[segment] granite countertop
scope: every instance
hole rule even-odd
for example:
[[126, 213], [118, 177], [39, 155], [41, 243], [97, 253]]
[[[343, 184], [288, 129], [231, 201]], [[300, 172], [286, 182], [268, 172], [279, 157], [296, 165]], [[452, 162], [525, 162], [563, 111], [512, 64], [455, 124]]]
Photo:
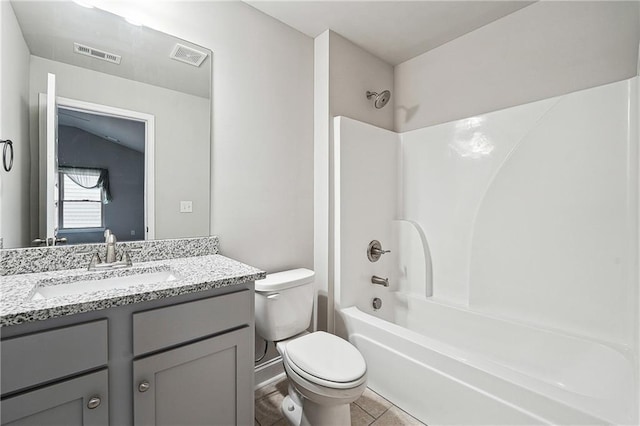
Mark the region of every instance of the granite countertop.
[[[104, 271], [88, 271], [84, 269], [76, 269], [4, 276], [0, 276], [0, 327], [13, 325], [113, 307], [224, 287], [264, 278], [267, 274], [260, 270], [217, 254], [134, 263], [133, 267]], [[125, 288], [93, 291], [79, 294], [32, 300], [38, 286], [49, 286], [77, 281], [126, 276], [161, 271], [172, 271], [178, 279], [158, 283], [133, 285]]]

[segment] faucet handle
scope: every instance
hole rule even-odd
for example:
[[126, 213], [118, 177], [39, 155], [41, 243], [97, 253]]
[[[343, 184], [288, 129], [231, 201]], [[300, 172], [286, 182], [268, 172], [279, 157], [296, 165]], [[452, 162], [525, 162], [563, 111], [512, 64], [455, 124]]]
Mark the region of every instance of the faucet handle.
[[129, 254], [130, 250], [126, 249], [125, 248], [121, 256], [120, 261], [125, 263], [127, 267], [132, 266], [132, 261]]
[[92, 257], [90, 263], [88, 267], [88, 270], [92, 270], [98, 265], [102, 263], [102, 260], [99, 254], [100, 253], [95, 252]]

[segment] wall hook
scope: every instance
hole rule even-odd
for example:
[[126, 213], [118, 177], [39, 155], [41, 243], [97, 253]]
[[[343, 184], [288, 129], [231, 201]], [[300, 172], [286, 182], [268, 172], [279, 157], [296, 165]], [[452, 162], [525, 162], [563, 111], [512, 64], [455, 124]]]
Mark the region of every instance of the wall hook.
[[[14, 156], [13, 142], [8, 139], [6, 140], [0, 140], [0, 143], [4, 144], [3, 151], [3, 156], [2, 160], [3, 166], [5, 171], [9, 172], [12, 168], [13, 164]], [[10, 152], [10, 158], [7, 163], [7, 153], [8, 149]]]

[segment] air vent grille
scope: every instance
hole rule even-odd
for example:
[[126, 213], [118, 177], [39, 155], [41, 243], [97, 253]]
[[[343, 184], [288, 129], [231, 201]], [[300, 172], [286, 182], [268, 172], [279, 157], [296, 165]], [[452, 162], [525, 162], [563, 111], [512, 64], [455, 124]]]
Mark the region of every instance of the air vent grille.
[[106, 52], [102, 50], [94, 48], [78, 43], [74, 43], [74, 52], [80, 54], [92, 57], [98, 59], [117, 64], [120, 64], [121, 60], [121, 56], [111, 53]]
[[189, 64], [194, 66], [199, 67], [208, 55], [207, 53], [200, 51], [194, 49], [178, 43], [174, 48], [170, 55], [170, 58]]

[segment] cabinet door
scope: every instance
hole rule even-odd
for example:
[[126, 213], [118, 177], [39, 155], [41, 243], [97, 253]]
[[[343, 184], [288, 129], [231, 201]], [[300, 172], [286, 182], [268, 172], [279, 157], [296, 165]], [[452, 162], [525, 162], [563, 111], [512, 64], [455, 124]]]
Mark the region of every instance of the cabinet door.
[[246, 425], [253, 424], [253, 385], [252, 334], [249, 326], [234, 331], [134, 361], [134, 417], [136, 426], [153, 425]]
[[107, 369], [78, 377], [4, 399], [0, 403], [2, 425], [21, 426], [50, 426], [58, 425], [70, 426], [97, 425], [108, 426], [108, 378]]

